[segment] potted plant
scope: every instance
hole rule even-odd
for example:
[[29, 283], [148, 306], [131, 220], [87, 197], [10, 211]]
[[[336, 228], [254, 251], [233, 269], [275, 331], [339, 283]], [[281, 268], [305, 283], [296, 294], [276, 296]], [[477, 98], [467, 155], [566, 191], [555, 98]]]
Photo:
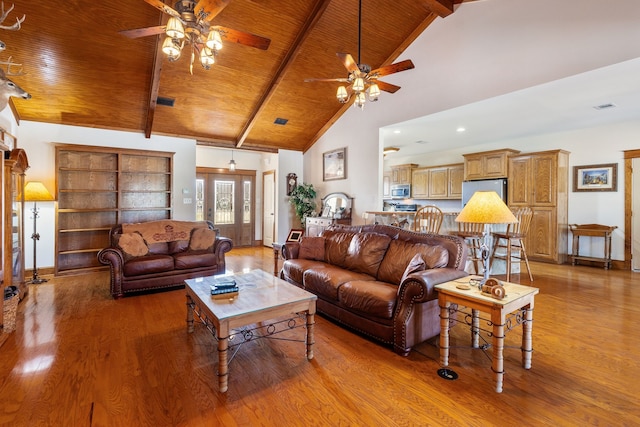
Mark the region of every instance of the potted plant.
[[300, 220], [303, 227], [305, 226], [306, 217], [316, 210], [316, 204], [315, 200], [316, 196], [316, 191], [313, 186], [313, 184], [305, 184], [303, 183], [296, 186], [292, 191], [289, 197], [289, 201], [294, 207], [296, 215]]

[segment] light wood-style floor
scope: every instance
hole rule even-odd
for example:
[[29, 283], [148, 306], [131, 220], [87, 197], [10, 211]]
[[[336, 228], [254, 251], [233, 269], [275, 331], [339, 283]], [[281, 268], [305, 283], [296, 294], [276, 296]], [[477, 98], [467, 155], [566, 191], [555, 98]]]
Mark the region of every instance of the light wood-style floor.
[[[536, 298], [533, 329], [534, 347], [532, 370], [522, 370], [520, 363], [520, 328], [507, 334], [504, 393], [495, 393], [489, 358], [480, 350], [468, 349], [469, 333], [462, 325], [454, 326], [450, 365], [460, 376], [453, 382], [437, 377], [439, 354], [433, 343], [422, 344], [406, 358], [387, 349], [316, 315], [314, 360], [306, 361], [303, 343], [261, 340], [244, 345], [230, 365], [229, 392], [221, 395], [217, 390], [215, 341], [201, 324], [192, 335], [186, 333], [184, 289], [114, 300], [109, 295], [107, 273], [53, 279], [47, 283], [30, 287], [30, 295], [19, 305], [17, 330], [0, 346], [0, 426], [438, 426], [625, 426], [640, 425], [640, 274], [582, 266], [561, 266], [533, 263], [532, 270], [540, 293]], [[234, 249], [227, 258], [229, 269], [262, 268], [272, 272], [272, 249]], [[525, 274], [512, 280], [528, 284]]]

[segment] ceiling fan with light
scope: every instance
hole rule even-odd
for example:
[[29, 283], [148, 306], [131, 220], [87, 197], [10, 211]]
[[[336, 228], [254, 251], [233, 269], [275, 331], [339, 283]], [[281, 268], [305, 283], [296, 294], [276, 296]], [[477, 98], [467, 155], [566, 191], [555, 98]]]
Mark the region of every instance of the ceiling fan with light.
[[167, 5], [160, 0], [143, 0], [170, 16], [166, 25], [119, 31], [120, 33], [130, 38], [135, 38], [163, 34], [167, 34], [162, 46], [162, 50], [171, 62], [179, 60], [185, 43], [191, 44], [191, 52], [190, 71], [193, 75], [193, 65], [197, 53], [204, 69], [209, 70], [225, 40], [264, 50], [268, 49], [271, 39], [218, 25], [211, 25], [211, 20], [221, 12], [231, 0], [177, 0], [173, 8]]
[[415, 68], [411, 60], [406, 60], [372, 70], [370, 66], [360, 62], [362, 20], [362, 0], [359, 0], [358, 23], [358, 63], [354, 60], [351, 54], [345, 53], [337, 53], [337, 55], [343, 63], [349, 73], [346, 78], [311, 78], [305, 79], [305, 82], [314, 82], [318, 81], [333, 82], [342, 82], [348, 84], [339, 86], [336, 95], [339, 102], [345, 104], [354, 96], [355, 100], [353, 105], [363, 109], [367, 98], [366, 93], [371, 102], [377, 101], [381, 90], [390, 93], [394, 93], [400, 89], [400, 86], [387, 83], [377, 80], [381, 77]]

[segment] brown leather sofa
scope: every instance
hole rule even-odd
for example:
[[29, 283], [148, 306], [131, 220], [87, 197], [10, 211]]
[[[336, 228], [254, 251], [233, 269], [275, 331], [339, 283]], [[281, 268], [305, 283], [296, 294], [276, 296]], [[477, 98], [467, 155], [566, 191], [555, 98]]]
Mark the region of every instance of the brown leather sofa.
[[303, 237], [300, 242], [286, 243], [282, 249], [284, 261], [280, 274], [281, 278], [318, 296], [317, 308], [320, 313], [357, 331], [393, 347], [394, 352], [407, 356], [414, 345], [436, 336], [440, 333], [439, 310], [435, 285], [469, 275], [465, 271], [467, 252], [464, 240], [455, 236], [417, 233], [386, 225], [366, 225], [362, 226], [335, 226], [324, 230], [320, 237]]
[[101, 250], [98, 254], [99, 261], [110, 266], [111, 277], [110, 290], [113, 298], [119, 298], [127, 294], [184, 285], [183, 280], [226, 272], [225, 253], [231, 250], [233, 244], [230, 239], [218, 236], [211, 221], [188, 221], [160, 220], [141, 223], [118, 224], [110, 229], [111, 246]]

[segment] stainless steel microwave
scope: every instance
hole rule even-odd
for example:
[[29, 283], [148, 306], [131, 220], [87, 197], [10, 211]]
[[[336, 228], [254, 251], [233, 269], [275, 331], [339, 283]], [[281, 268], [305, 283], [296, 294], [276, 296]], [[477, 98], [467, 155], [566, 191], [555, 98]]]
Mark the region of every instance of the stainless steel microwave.
[[411, 197], [411, 186], [408, 184], [401, 184], [397, 185], [392, 185], [391, 188], [391, 197], [394, 198], [400, 199], [409, 198]]

